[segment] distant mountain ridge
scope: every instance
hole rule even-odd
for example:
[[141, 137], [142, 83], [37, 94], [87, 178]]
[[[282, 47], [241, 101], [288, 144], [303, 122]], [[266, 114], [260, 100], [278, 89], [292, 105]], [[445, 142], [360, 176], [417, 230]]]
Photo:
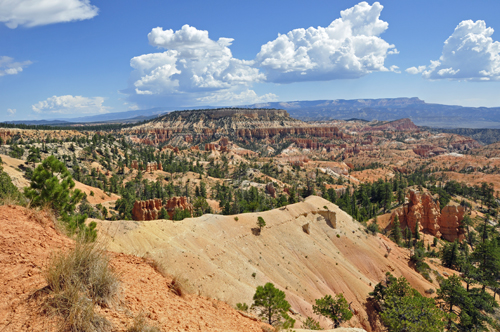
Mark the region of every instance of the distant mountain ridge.
[[411, 119], [416, 125], [440, 128], [500, 128], [500, 107], [489, 108], [485, 107], [466, 107], [455, 105], [429, 104], [418, 98], [386, 98], [382, 99], [330, 100], [302, 101], [261, 103], [247, 106], [248, 107], [258, 107], [281, 108], [287, 110], [291, 116], [305, 121], [341, 119], [345, 120], [354, 118], [371, 121], [373, 120], [390, 121], [405, 118]]
[[[374, 120], [389, 121], [406, 118], [410, 119], [417, 125], [438, 128], [500, 129], [500, 107], [467, 107], [455, 105], [431, 104], [416, 97], [408, 98], [356, 99], [352, 100], [339, 99], [331, 100], [297, 101], [261, 103], [248, 105], [235, 106], [232, 108], [265, 108], [282, 109], [288, 111], [291, 117], [305, 121], [332, 120], [342, 120], [357, 119], [370, 121]], [[218, 108], [213, 106], [198, 106], [196, 107], [160, 107], [144, 110], [110, 113], [69, 119], [32, 121], [13, 121], [9, 123], [42, 124], [49, 124], [62, 125], [74, 123], [135, 122], [152, 119], [173, 111]]]

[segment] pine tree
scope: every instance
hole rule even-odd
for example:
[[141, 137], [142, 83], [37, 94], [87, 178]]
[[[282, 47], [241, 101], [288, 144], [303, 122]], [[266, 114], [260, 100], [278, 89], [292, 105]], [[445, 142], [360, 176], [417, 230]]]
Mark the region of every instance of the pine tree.
[[417, 221], [415, 225], [415, 231], [414, 242], [414, 246], [416, 246], [416, 244], [420, 239], [419, 226], [419, 222]]
[[[275, 326], [280, 325], [283, 318], [286, 320], [291, 320], [287, 313], [290, 308], [290, 304], [285, 300], [286, 296], [284, 292], [276, 288], [273, 284], [268, 282], [263, 286], [258, 286], [253, 298], [254, 302], [251, 307], [259, 309], [259, 316], [264, 318], [269, 325]], [[293, 325], [289, 327], [293, 327]]]
[[409, 227], [407, 226], [405, 229], [405, 235], [408, 249], [409, 248], [410, 248], [412, 241], [412, 233]]
[[484, 293], [487, 285], [493, 288], [498, 287], [498, 283], [497, 279], [500, 274], [500, 251], [497, 245], [496, 241], [485, 240], [484, 242], [478, 244], [471, 256], [473, 262], [477, 263], [478, 271], [478, 281], [483, 285], [482, 289]]
[[443, 266], [450, 268], [457, 268], [459, 265], [459, 248], [458, 243], [459, 242], [455, 241], [452, 243], [446, 244], [443, 248], [441, 252], [441, 258]]
[[262, 228], [266, 226], [266, 224], [264, 220], [261, 216], [258, 217], [257, 226], [258, 226], [261, 231], [262, 229]]
[[313, 305], [313, 312], [317, 314], [325, 316], [333, 321], [334, 328], [339, 327], [342, 323], [342, 322], [350, 320], [354, 314], [350, 310], [347, 301], [342, 294], [337, 294], [334, 299], [331, 295], [327, 295], [320, 299], [315, 300], [316, 305]]
[[400, 244], [402, 235], [401, 233], [401, 229], [398, 215], [396, 214], [394, 218], [393, 227], [391, 231], [391, 236], [393, 239], [395, 243]]
[[296, 191], [294, 186], [292, 185], [293, 186], [289, 187], [289, 196], [288, 200], [289, 204], [293, 204], [297, 202]]

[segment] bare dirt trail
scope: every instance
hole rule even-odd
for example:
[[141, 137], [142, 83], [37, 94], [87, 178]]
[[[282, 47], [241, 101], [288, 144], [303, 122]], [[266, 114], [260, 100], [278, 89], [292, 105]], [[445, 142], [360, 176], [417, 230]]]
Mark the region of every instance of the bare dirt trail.
[[[363, 226], [333, 204], [317, 196], [310, 196], [303, 202], [266, 212], [242, 214], [235, 216], [206, 215], [181, 221], [162, 220], [141, 222], [129, 221], [98, 221], [101, 233], [109, 237], [109, 248], [114, 251], [155, 258], [172, 275], [186, 279], [192, 291], [225, 301], [232, 305], [238, 302], [252, 303], [252, 297], [257, 286], [270, 282], [285, 291], [288, 300], [301, 317], [310, 316], [317, 318], [311, 311], [314, 300], [328, 294], [343, 293], [357, 315], [345, 326], [362, 327], [368, 331], [379, 330], [368, 322], [368, 313], [365, 306], [368, 294], [379, 281], [389, 272], [398, 277], [405, 276], [412, 285], [422, 293], [428, 288], [437, 288], [408, 266], [409, 251], [398, 247], [381, 234], [374, 236], [364, 233]], [[251, 230], [256, 227], [257, 216], [262, 216], [266, 223], [260, 235], [254, 235]], [[304, 231], [308, 223], [309, 235]]]

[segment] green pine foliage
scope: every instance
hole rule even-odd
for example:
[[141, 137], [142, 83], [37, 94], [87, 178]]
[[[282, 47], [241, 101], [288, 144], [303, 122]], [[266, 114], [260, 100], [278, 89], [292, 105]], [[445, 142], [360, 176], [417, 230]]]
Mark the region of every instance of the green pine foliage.
[[266, 222], [264, 220], [261, 216], [259, 216], [257, 222], [257, 226], [258, 226], [261, 231], [262, 229], [262, 228], [266, 226]]
[[77, 189], [73, 190], [75, 184], [70, 173], [64, 164], [53, 156], [49, 156], [34, 170], [31, 181], [30, 187], [25, 188], [25, 196], [29, 199], [32, 206], [37, 207], [48, 207], [54, 211], [67, 226], [68, 230], [72, 233], [77, 233], [85, 238], [89, 240], [94, 240], [97, 234], [95, 228], [97, 223], [93, 222], [87, 226], [85, 222], [87, 215], [74, 214], [76, 206], [83, 199], [84, 193]]
[[459, 266], [459, 246], [457, 241], [453, 241], [455, 242], [449, 243], [444, 245], [441, 251], [441, 259], [443, 266], [450, 268], [458, 268]]
[[307, 317], [306, 321], [304, 321], [302, 325], [302, 329], [315, 330], [325, 330], [320, 326], [319, 322], [310, 317]]
[[401, 243], [402, 235], [399, 219], [397, 215], [395, 215], [395, 216], [392, 229], [391, 230], [391, 237], [394, 241], [396, 243], [399, 245]]
[[268, 282], [263, 286], [258, 286], [253, 298], [254, 302], [251, 307], [257, 309], [259, 317], [260, 317], [270, 325], [275, 326], [280, 326], [285, 328], [289, 328], [293, 327], [295, 321], [290, 317], [289, 317], [287, 313], [290, 308], [290, 304], [285, 300], [286, 296], [284, 292], [276, 288], [273, 284]]
[[353, 315], [346, 300], [342, 294], [337, 294], [334, 299], [331, 295], [327, 295], [322, 298], [315, 300], [316, 305], [313, 305], [313, 312], [320, 315], [324, 316], [332, 320], [334, 328], [338, 328], [343, 322], [351, 319]]
[[442, 332], [445, 324], [443, 320], [444, 315], [440, 309], [436, 307], [435, 302], [432, 298], [427, 298], [421, 295], [416, 292], [409, 296], [405, 296], [401, 297], [396, 295], [389, 295], [385, 301], [385, 308], [381, 315], [381, 319], [386, 326], [389, 332], [398, 332], [402, 331], [411, 332]]
[[443, 311], [436, 306], [434, 299], [425, 297], [421, 295], [414, 289], [410, 285], [404, 277], [395, 278], [388, 271], [385, 286], [382, 282], [376, 285], [374, 291], [370, 293], [372, 300], [378, 303], [378, 307], [383, 311], [380, 314], [381, 319], [389, 332], [398, 332], [402, 331], [409, 332], [442, 332], [445, 325], [445, 317]]
[[3, 167], [0, 165], [0, 203], [13, 203], [17, 204], [24, 205], [25, 201], [24, 197], [21, 193], [13, 183], [10, 177], [7, 173], [3, 171]]

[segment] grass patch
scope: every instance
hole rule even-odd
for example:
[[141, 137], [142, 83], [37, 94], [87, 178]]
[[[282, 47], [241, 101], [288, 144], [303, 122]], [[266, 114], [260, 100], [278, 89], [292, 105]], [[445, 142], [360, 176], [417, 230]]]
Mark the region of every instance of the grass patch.
[[134, 318], [133, 325], [126, 330], [128, 332], [160, 332], [160, 330], [158, 327], [149, 325], [146, 320], [145, 316], [142, 314], [140, 314]]
[[174, 276], [170, 285], [169, 284], [169, 289], [175, 294], [181, 297], [189, 293], [188, 290], [189, 287], [188, 280], [182, 277], [176, 276]]
[[61, 330], [66, 331], [107, 331], [110, 327], [110, 323], [94, 311], [94, 305], [109, 306], [118, 292], [119, 283], [117, 275], [109, 266], [109, 257], [105, 251], [99, 244], [84, 242], [78, 239], [74, 248], [65, 253], [60, 253], [53, 256], [47, 268], [44, 272], [44, 276], [47, 283], [48, 296], [45, 304], [47, 309], [53, 313], [62, 317]]

